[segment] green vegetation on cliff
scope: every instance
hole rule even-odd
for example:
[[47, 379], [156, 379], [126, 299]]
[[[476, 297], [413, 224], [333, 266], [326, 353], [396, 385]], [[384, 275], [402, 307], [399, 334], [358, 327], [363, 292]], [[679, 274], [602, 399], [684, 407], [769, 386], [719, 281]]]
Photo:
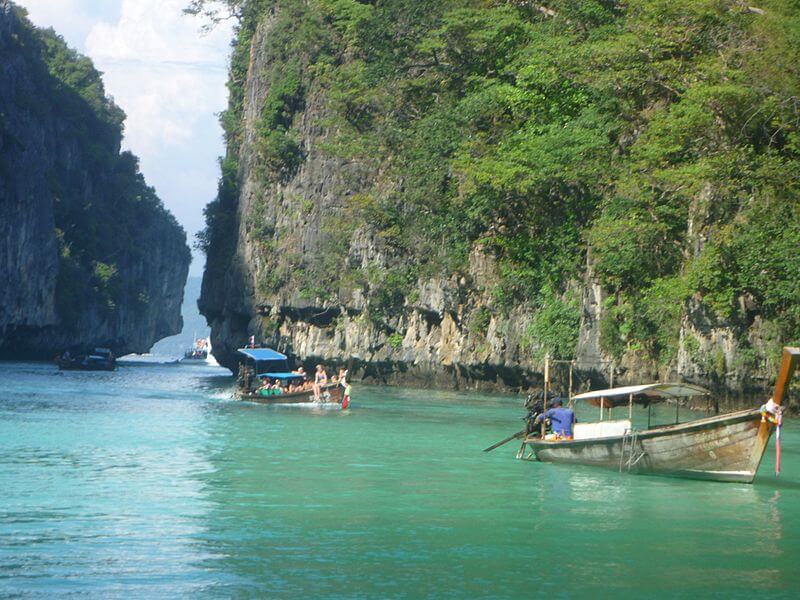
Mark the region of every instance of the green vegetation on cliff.
[[[737, 0], [557, 0], [541, 3], [524, 0], [228, 0], [241, 18], [231, 64], [230, 105], [223, 118], [228, 144], [218, 200], [209, 207], [205, 246], [232, 240], [230, 207], [235, 206], [238, 151], [242, 140], [244, 89], [254, 32], [262, 19], [273, 19], [267, 43], [269, 89], [258, 128], [258, 159], [264, 184], [290, 179], [305, 157], [295, 118], [312, 95], [325, 103], [323, 126], [331, 132], [324, 152], [372, 167], [371, 185], [348, 198], [344, 214], [324, 216], [323, 252], [299, 258], [293, 267], [294, 281], [323, 283], [332, 266], [344, 264], [349, 248], [341, 242], [341, 225], [371, 231], [397, 265], [388, 271], [342, 273], [337, 285], [363, 286], [377, 311], [400, 307], [419, 275], [466, 272], [469, 254], [477, 245], [497, 257], [501, 275], [490, 310], [501, 313], [522, 303], [537, 311], [530, 334], [561, 357], [573, 354], [579, 318], [577, 302], [570, 290], [589, 272], [607, 291], [600, 336], [603, 349], [616, 357], [632, 353], [665, 365], [675, 360], [681, 319], [690, 311], [741, 333], [740, 346], [748, 349], [753, 323], [763, 318], [762, 334], [773, 347], [800, 337], [800, 187], [800, 4], [795, 0], [767, 0], [754, 9]], [[268, 269], [270, 279], [259, 287], [266, 294], [285, 284], [286, 275]], [[261, 223], [265, 244], [273, 243], [280, 234], [267, 222]], [[310, 289], [311, 294], [333, 296], [338, 289]]]
[[[142, 245], [142, 233], [155, 223], [164, 221], [165, 233], [180, 239], [185, 235], [175, 219], [164, 207], [153, 189], [147, 185], [139, 169], [138, 159], [128, 151], [120, 152], [125, 113], [106, 94], [101, 76], [88, 58], [69, 48], [61, 37], [52, 30], [36, 28], [27, 20], [24, 9], [14, 8], [17, 24], [13, 45], [13, 58], [24, 60], [30, 80], [18, 88], [16, 102], [20, 111], [29, 111], [42, 129], [51, 125], [57, 130], [29, 133], [46, 139], [53, 156], [40, 158], [53, 164], [47, 173], [47, 188], [53, 199], [53, 213], [60, 252], [55, 305], [64, 326], [73, 327], [90, 306], [110, 314], [121, 304], [145, 311], [149, 300], [145, 290], [125, 282], [134, 279], [119, 270], [148, 263], [143, 258], [154, 249]], [[189, 251], [186, 247], [183, 253], [175, 258], [176, 264], [189, 263]], [[0, 149], [4, 139], [0, 131]]]

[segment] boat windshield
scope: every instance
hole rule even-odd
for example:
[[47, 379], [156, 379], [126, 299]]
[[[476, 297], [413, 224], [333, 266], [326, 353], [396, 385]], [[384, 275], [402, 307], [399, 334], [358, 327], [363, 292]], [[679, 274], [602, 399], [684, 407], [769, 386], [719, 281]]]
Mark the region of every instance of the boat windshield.
[[306, 377], [302, 374], [290, 372], [267, 372], [265, 373], [260, 373], [256, 376], [262, 378], [276, 379], [283, 380], [304, 379]]

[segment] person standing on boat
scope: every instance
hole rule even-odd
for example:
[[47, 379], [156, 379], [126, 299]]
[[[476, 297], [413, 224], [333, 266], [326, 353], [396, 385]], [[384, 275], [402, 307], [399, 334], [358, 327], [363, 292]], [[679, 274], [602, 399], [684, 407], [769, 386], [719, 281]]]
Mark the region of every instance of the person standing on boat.
[[318, 363], [316, 370], [314, 384], [313, 388], [315, 401], [319, 402], [322, 388], [328, 383], [328, 377], [322, 365]]
[[562, 406], [562, 401], [560, 397], [556, 397], [551, 402], [551, 408], [536, 417], [536, 423], [540, 423], [545, 419], [550, 419], [553, 433], [551, 438], [549, 436], [545, 439], [551, 439], [558, 440], [562, 439], [571, 440], [573, 437], [573, 426], [577, 421], [575, 414], [570, 408], [566, 408]]
[[343, 388], [342, 393], [342, 401], [341, 405], [343, 410], [348, 408], [349, 404], [350, 396], [350, 384], [346, 381], [349, 374], [349, 370], [343, 368], [339, 370], [338, 385]]

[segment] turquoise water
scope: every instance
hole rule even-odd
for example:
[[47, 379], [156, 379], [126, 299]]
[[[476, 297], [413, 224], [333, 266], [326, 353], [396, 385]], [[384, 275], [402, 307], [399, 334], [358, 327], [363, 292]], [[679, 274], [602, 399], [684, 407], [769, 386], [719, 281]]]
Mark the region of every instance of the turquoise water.
[[265, 407], [230, 400], [231, 379], [223, 369], [160, 365], [124, 366], [114, 373], [59, 373], [50, 365], [0, 362], [0, 596], [47, 597], [70, 595], [109, 598], [135, 597], [512, 598], [546, 593], [557, 597], [619, 595], [764, 597], [794, 596], [800, 585], [800, 428], [793, 420], [784, 428], [783, 475], [775, 479], [772, 444], [755, 485], [723, 484], [639, 476], [513, 460], [517, 445], [509, 444], [487, 455], [480, 450], [521, 427], [519, 398], [357, 386], [351, 411], [301, 407]]

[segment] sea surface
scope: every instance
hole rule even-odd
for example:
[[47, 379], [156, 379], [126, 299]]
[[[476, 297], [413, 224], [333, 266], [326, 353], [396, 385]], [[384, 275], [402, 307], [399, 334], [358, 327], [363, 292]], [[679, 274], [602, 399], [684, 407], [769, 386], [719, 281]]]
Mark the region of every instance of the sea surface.
[[[800, 587], [800, 428], [795, 420], [784, 425], [782, 476], [774, 476], [774, 442], [770, 447], [754, 486], [628, 475], [586, 467], [571, 467], [515, 461], [516, 443], [485, 454], [481, 449], [521, 428], [521, 400], [514, 396], [355, 386], [351, 411], [314, 407], [269, 407], [232, 400], [232, 378], [221, 368], [159, 364], [154, 360], [124, 365], [112, 373], [59, 373], [52, 364], [0, 363], [0, 597], [178, 598], [518, 598], [541, 595], [557, 597], [796, 597]], [[578, 415], [593, 418], [594, 408]]]

